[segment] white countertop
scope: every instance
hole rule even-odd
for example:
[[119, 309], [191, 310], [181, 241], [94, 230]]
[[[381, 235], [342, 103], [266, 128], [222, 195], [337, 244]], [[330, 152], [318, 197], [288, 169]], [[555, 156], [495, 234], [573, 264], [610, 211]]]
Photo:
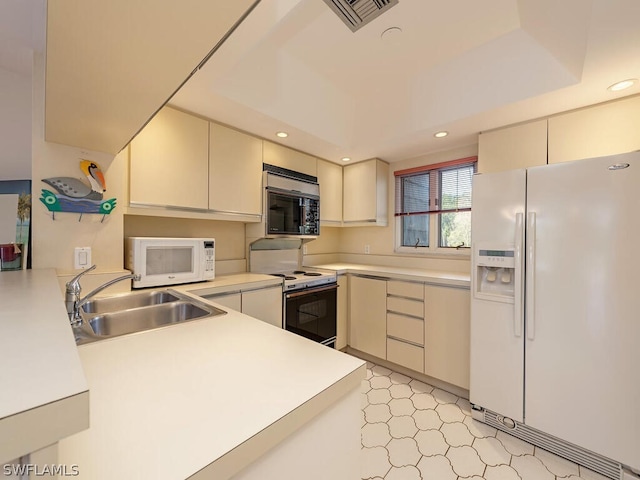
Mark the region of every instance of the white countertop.
[[[309, 419], [320, 413], [311, 409], [314, 400], [332, 390], [357, 388], [364, 377], [364, 362], [242, 314], [232, 311], [226, 315], [200, 320], [84, 345], [78, 348], [91, 393], [91, 428], [59, 442], [59, 462], [68, 465], [78, 464], [81, 478], [95, 480], [120, 478], [153, 479], [184, 479], [203, 469], [207, 469], [208, 478], [227, 478], [217, 468], [218, 461], [239, 448], [250, 448], [259, 436], [267, 433], [291, 412], [307, 408]], [[240, 470], [239, 456], [245, 464], [250, 461], [247, 449], [234, 458], [232, 469]]]
[[470, 283], [470, 274], [435, 271], [397, 267], [344, 263], [334, 263], [332, 264], [314, 265], [314, 268], [321, 268], [330, 270], [334, 270], [339, 274], [351, 273], [387, 277], [399, 280], [416, 281], [435, 284], [463, 287], [469, 287]]
[[[43, 447], [87, 426], [88, 388], [54, 270], [7, 271], [0, 273], [0, 386], [0, 463]], [[39, 415], [53, 411], [57, 417], [45, 429], [41, 424], [39, 433], [32, 431], [32, 422], [41, 421]]]

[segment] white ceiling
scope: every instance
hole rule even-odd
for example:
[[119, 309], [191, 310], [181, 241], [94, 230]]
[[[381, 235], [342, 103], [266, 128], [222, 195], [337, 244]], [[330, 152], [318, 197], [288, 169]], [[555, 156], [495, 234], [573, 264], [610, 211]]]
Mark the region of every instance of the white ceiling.
[[[626, 78], [640, 78], [640, 0], [629, 0], [404, 0], [353, 34], [322, 0], [263, 0], [239, 28], [171, 100], [171, 104], [326, 159], [339, 162], [341, 157], [350, 156], [354, 161], [376, 157], [392, 162], [476, 142], [478, 132], [640, 92], [640, 84], [617, 94], [606, 90], [607, 86]], [[386, 42], [380, 34], [389, 27], [400, 27], [402, 34]], [[445, 139], [434, 139], [433, 134], [441, 129], [451, 132]], [[283, 141], [273, 135], [282, 129], [291, 135]]]
[[[346, 155], [355, 161], [375, 157], [392, 162], [476, 142], [479, 132], [640, 92], [640, 84], [615, 94], [605, 88], [618, 80], [640, 77], [640, 0], [631, 0], [425, 0], [399, 0], [399, 4], [353, 34], [322, 0], [263, 0], [201, 70], [196, 73], [169, 103], [277, 142], [337, 162]], [[1, 0], [0, 5], [0, 68], [28, 76], [31, 71], [33, 50], [43, 50], [46, 0]], [[384, 42], [380, 34], [389, 27], [401, 27], [402, 35]], [[433, 132], [448, 129], [450, 136], [435, 140]], [[287, 139], [277, 139], [273, 134], [283, 129], [291, 134]]]

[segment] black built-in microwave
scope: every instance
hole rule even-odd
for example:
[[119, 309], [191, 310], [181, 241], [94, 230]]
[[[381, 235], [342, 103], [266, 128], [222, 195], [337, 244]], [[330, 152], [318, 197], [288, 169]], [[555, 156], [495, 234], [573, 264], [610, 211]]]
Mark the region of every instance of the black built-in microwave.
[[264, 209], [265, 232], [267, 236], [291, 236], [313, 238], [318, 236], [320, 232], [320, 207], [319, 186], [315, 177], [272, 166], [265, 164], [264, 183], [265, 190]]

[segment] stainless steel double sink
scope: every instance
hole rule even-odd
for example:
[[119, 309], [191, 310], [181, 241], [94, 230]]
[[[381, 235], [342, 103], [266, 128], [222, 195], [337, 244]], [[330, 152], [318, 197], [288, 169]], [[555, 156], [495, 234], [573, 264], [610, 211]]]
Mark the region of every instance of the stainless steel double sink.
[[81, 326], [73, 328], [77, 345], [114, 337], [162, 327], [192, 320], [225, 314], [226, 312], [175, 291], [164, 289], [129, 293], [93, 299], [85, 303], [81, 308], [80, 313], [83, 320]]

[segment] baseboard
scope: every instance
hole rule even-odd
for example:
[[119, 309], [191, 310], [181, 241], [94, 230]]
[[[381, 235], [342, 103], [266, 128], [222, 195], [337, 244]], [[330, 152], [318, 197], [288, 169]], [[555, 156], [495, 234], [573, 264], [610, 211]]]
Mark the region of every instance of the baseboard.
[[443, 390], [465, 399], [469, 400], [469, 391], [463, 388], [424, 374], [394, 363], [387, 361], [352, 348], [352, 347], [347, 346], [344, 352], [375, 364], [380, 365], [407, 376], [428, 384], [439, 389]]

